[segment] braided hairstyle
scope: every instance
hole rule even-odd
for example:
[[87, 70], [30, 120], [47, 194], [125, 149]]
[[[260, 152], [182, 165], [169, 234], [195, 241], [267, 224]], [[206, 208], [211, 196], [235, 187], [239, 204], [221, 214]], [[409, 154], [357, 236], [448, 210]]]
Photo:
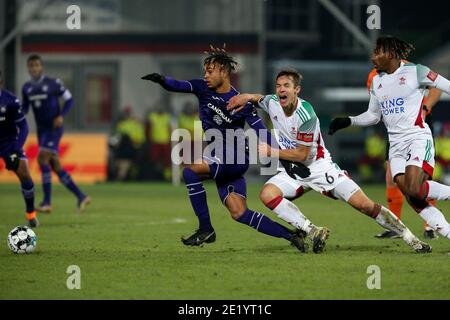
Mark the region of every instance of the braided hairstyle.
[[226, 45], [224, 43], [223, 48], [216, 48], [210, 45], [210, 50], [203, 52], [208, 55], [204, 60], [204, 65], [207, 66], [211, 64], [218, 64], [221, 68], [226, 70], [229, 75], [237, 69], [238, 63], [227, 53], [225, 49]]
[[383, 36], [378, 38], [376, 42], [376, 46], [374, 52], [377, 53], [383, 51], [390, 54], [393, 58], [402, 60], [403, 59], [407, 59], [409, 55], [415, 48], [412, 44], [400, 39], [393, 36]]

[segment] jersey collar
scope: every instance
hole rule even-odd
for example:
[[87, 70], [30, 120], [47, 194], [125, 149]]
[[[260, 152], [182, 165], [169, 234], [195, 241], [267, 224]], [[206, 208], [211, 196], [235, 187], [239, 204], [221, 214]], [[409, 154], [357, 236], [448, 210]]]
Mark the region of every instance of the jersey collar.
[[45, 76], [44, 74], [42, 75], [41, 76], [37, 81], [36, 81], [32, 79], [31, 78], [31, 82], [36, 84], [39, 83], [40, 83], [44, 80]]

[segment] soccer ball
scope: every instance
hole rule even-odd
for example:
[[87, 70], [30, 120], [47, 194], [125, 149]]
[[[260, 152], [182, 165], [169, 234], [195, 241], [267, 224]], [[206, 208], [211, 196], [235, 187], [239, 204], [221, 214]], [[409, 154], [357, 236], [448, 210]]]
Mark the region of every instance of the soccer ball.
[[37, 238], [35, 232], [27, 226], [19, 226], [11, 230], [7, 238], [8, 247], [15, 253], [22, 254], [27, 253], [25, 254], [31, 253], [36, 249]]

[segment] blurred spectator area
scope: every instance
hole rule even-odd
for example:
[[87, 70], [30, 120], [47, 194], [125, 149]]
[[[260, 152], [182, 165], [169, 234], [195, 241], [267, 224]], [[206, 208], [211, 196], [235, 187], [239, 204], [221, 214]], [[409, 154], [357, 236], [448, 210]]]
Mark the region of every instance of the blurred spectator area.
[[[174, 118], [181, 113], [186, 101], [196, 103], [194, 96], [187, 94], [170, 94], [155, 84], [140, 80], [141, 75], [156, 72], [180, 79], [202, 78], [203, 53], [210, 45], [221, 46], [226, 42], [226, 48], [241, 65], [231, 81], [240, 92], [272, 92], [274, 88], [274, 77], [279, 69], [289, 67], [298, 69], [304, 76], [301, 97], [312, 103], [320, 119], [326, 145], [337, 162], [350, 171], [356, 172], [368, 133], [366, 128], [349, 128], [331, 137], [326, 134], [332, 116], [359, 114], [367, 109], [368, 95], [365, 87], [367, 76], [372, 67], [369, 58], [372, 44], [379, 34], [395, 35], [413, 43], [416, 48], [409, 61], [425, 64], [446, 77], [450, 77], [450, 21], [447, 10], [434, 10], [430, 18], [423, 18], [423, 12], [406, 0], [390, 1], [382, 0], [113, 0], [0, 0], [0, 34], [3, 39], [12, 32], [16, 34], [0, 52], [0, 69], [4, 70], [6, 87], [20, 96], [20, 88], [27, 79], [26, 60], [30, 53], [42, 54], [46, 74], [63, 80], [74, 96], [75, 106], [68, 115], [65, 124], [67, 131], [109, 132], [112, 123], [119, 117], [122, 106], [132, 105], [136, 119], [144, 122], [157, 105], [162, 104]], [[70, 30], [66, 28], [67, 7], [74, 3], [81, 8], [81, 30]], [[381, 8], [381, 30], [367, 30], [367, 7], [374, 4]], [[448, 122], [450, 113], [446, 112], [449, 96], [443, 95], [434, 112], [436, 121]], [[337, 18], [336, 10], [368, 41], [365, 45]], [[33, 118], [28, 116], [31, 129], [35, 127]], [[334, 13], [326, 3], [334, 5]]]

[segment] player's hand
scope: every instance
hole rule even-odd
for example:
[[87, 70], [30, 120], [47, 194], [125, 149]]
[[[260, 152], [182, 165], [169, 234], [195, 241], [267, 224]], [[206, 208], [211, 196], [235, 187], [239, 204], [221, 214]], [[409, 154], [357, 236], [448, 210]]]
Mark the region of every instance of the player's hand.
[[160, 84], [164, 82], [164, 76], [160, 74], [156, 73], [153, 73], [146, 75], [140, 78], [144, 80], [148, 80], [153, 82], [158, 83]]
[[60, 116], [55, 117], [53, 122], [53, 126], [55, 129], [58, 128], [62, 127], [64, 120], [63, 116], [62, 115], [58, 115]]
[[345, 117], [347, 118], [336, 118], [332, 120], [329, 126], [329, 130], [328, 134], [331, 135], [332, 135], [337, 131], [341, 129], [343, 129], [351, 125], [351, 121], [349, 117]]
[[16, 172], [18, 169], [20, 162], [20, 157], [18, 152], [11, 152], [5, 159], [6, 169], [12, 171]]
[[278, 150], [272, 148], [272, 147], [265, 143], [262, 143], [258, 145], [258, 152], [260, 156], [267, 157], [277, 157], [278, 155]]
[[233, 114], [234, 113], [241, 111], [245, 106], [251, 99], [252, 98], [245, 94], [241, 94], [234, 96], [228, 101], [227, 106], [226, 105], [227, 110], [233, 110]]
[[310, 176], [311, 174], [310, 169], [306, 166], [299, 162], [293, 162], [281, 159], [279, 159], [280, 162], [285, 169], [287, 174], [293, 179], [297, 179], [298, 177], [302, 178], [306, 178]]

